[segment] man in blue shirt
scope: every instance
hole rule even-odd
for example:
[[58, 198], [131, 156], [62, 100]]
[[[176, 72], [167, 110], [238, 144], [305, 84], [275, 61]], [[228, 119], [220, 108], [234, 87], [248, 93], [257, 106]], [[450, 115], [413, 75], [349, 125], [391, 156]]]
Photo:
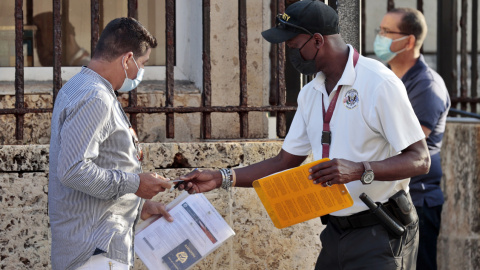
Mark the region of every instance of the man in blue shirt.
[[408, 8], [398, 8], [390, 11], [383, 17], [374, 45], [375, 54], [383, 61], [388, 63], [392, 70], [404, 83], [411, 103], [427, 138], [427, 143], [431, 157], [431, 166], [428, 174], [412, 177], [410, 184], [410, 192], [419, 217], [420, 240], [417, 261], [417, 269], [436, 269], [436, 260], [437, 240], [440, 226], [442, 206], [444, 199], [440, 186], [442, 174], [440, 155], [442, 140], [446, 124], [446, 119], [450, 105], [450, 98], [443, 80], [440, 75], [429, 67], [420, 51], [427, 32], [427, 26], [423, 14], [417, 10]]

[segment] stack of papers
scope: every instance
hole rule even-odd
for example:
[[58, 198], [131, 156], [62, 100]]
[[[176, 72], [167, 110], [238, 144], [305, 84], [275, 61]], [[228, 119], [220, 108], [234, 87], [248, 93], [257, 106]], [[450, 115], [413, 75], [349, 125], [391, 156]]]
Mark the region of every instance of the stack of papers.
[[164, 218], [152, 217], [146, 220], [138, 226], [135, 238], [135, 251], [139, 257], [149, 269], [183, 270], [190, 268], [216, 249], [229, 238], [235, 234], [234, 232], [203, 194], [190, 195], [185, 191], [166, 207], [169, 212], [174, 218], [174, 222], [169, 222]]

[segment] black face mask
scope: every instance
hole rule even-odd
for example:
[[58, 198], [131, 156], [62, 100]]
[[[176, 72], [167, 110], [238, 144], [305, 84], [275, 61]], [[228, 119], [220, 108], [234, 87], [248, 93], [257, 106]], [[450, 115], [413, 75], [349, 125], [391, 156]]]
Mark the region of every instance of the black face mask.
[[310, 60], [304, 60], [301, 55], [300, 51], [310, 40], [310, 39], [314, 37], [312, 35], [309, 40], [308, 40], [303, 44], [301, 48], [290, 48], [289, 51], [289, 58], [291, 63], [294, 67], [296, 70], [305, 75], [312, 75], [316, 73], [317, 72], [316, 67], [315, 59], [318, 53], [318, 48], [314, 58]]

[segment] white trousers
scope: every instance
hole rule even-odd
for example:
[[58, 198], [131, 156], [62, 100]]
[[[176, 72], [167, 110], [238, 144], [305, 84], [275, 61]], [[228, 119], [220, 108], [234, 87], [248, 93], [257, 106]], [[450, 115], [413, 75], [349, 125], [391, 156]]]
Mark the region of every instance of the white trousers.
[[101, 254], [97, 255], [95, 255], [90, 258], [86, 263], [77, 269], [78, 270], [128, 270], [130, 269], [128, 265], [119, 262], [108, 258], [104, 256]]

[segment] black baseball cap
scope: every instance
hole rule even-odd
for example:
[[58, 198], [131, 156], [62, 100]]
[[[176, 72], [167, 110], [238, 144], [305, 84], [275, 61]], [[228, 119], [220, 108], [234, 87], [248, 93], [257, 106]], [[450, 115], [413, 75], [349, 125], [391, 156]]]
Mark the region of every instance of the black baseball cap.
[[277, 15], [276, 22], [276, 26], [261, 33], [265, 40], [272, 43], [279, 43], [284, 42], [300, 34], [312, 34], [319, 33], [323, 35], [331, 35], [339, 33], [338, 15], [334, 9], [320, 1], [316, 0], [306, 0], [293, 3], [286, 9], [285, 13]]

